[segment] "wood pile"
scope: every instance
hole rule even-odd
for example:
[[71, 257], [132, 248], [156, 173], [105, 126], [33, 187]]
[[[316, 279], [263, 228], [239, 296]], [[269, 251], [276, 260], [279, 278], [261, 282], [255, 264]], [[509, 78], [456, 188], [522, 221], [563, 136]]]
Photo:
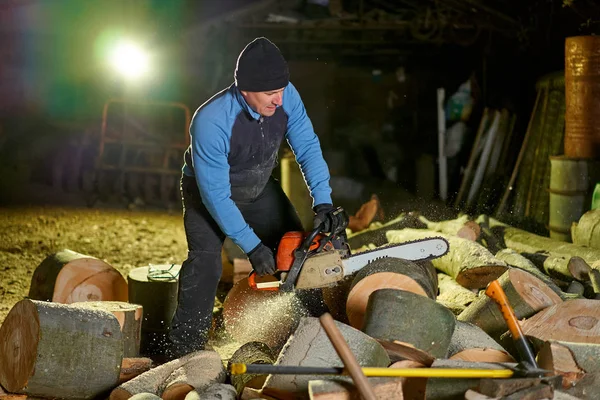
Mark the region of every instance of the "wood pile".
[[[488, 370], [512, 370], [522, 361], [498, 307], [483, 291], [491, 281], [499, 281], [541, 366], [551, 372], [543, 378], [518, 377], [492, 379], [403, 376], [366, 378], [377, 399], [553, 399], [600, 398], [600, 310], [596, 302], [599, 294], [600, 249], [592, 247], [597, 226], [586, 219], [573, 228], [587, 245], [560, 242], [526, 232], [483, 215], [475, 219], [464, 216], [448, 221], [430, 221], [411, 212], [385, 224], [378, 224], [350, 236], [350, 241], [363, 241], [357, 250], [434, 236], [445, 237], [451, 246], [448, 255], [421, 263], [391, 258], [377, 260], [336, 285], [322, 290], [299, 290], [294, 293], [252, 291], [244, 278], [234, 285], [223, 304], [222, 321], [223, 334], [236, 340], [236, 350], [228, 361], [228, 369], [235, 363], [280, 367], [346, 367], [339, 352], [317, 317], [325, 303], [337, 321], [335, 325], [360, 366], [394, 370], [396, 375], [417, 371], [438, 372], [447, 369]], [[140, 356], [140, 340], [145, 312], [164, 313], [164, 309], [149, 310], [121, 296], [122, 281], [101, 260], [81, 262], [86, 256], [71, 252], [49, 256], [34, 274], [31, 293], [38, 293], [38, 299], [24, 299], [15, 305], [0, 328], [0, 374], [0, 399], [53, 398], [79, 399], [108, 398], [112, 400], [161, 398], [165, 400], [222, 399], [295, 399], [332, 400], [358, 398], [361, 388], [347, 375], [325, 375], [316, 373], [228, 375], [220, 355], [212, 350], [199, 351], [162, 364]], [[70, 270], [66, 294], [86, 288], [73, 276], [87, 276], [96, 283], [103, 272], [107, 278], [94, 286], [102, 292], [102, 301], [91, 295], [87, 302], [55, 301], [61, 272]], [[169, 308], [177, 276], [156, 280], [145, 277], [130, 282], [129, 291], [139, 285], [143, 293], [154, 293], [154, 284], [170, 288], [165, 294]], [[92, 274], [87, 263], [99, 265]]]

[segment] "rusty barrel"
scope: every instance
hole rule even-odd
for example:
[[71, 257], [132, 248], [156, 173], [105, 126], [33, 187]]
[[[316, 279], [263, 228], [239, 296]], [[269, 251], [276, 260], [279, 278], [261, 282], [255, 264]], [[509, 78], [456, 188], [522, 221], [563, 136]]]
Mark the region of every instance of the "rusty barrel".
[[565, 97], [566, 103], [564, 153], [566, 157], [595, 158], [600, 157], [600, 36], [576, 36], [566, 38], [565, 45]]

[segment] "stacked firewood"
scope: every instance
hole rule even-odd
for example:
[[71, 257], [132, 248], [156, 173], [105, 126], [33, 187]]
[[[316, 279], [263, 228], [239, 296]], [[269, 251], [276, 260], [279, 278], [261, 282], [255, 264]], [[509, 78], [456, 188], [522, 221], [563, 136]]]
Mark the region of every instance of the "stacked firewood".
[[549, 371], [549, 377], [508, 379], [440, 378], [369, 378], [370, 385], [380, 399], [549, 398], [600, 398], [600, 308], [596, 306], [600, 290], [599, 211], [587, 213], [573, 228], [574, 243], [563, 243], [515, 228], [483, 215], [475, 219], [465, 216], [437, 223], [411, 212], [351, 235], [349, 241], [354, 251], [434, 236], [445, 237], [451, 246], [447, 255], [430, 261], [416, 262], [391, 258], [378, 259], [337, 285], [318, 290], [298, 290], [293, 293], [251, 290], [246, 279], [238, 279], [226, 297], [217, 327], [224, 329], [220, 336], [233, 340], [232, 356], [225, 360], [215, 351], [201, 351], [161, 364], [140, 356], [140, 344], [144, 331], [160, 330], [162, 321], [172, 313], [177, 284], [174, 266], [157, 271], [147, 268], [129, 273], [128, 282], [113, 268], [101, 260], [66, 250], [50, 256], [36, 269], [28, 298], [16, 303], [0, 328], [0, 385], [8, 392], [30, 397], [79, 399], [108, 398], [113, 400], [149, 398], [178, 399], [344, 399], [357, 397], [357, 390], [347, 376], [313, 375], [227, 375], [223, 362], [283, 366], [340, 367], [344, 366], [317, 317], [326, 310], [334, 316], [338, 328], [360, 365], [369, 367], [421, 369], [513, 369], [522, 360], [497, 305], [482, 291], [495, 280], [503, 288], [541, 367]]
[[[600, 398], [600, 310], [597, 306], [598, 290], [596, 275], [600, 266], [600, 248], [591, 247], [598, 239], [597, 224], [582, 220], [574, 229], [581, 229], [575, 237], [586, 238], [585, 245], [560, 242], [512, 227], [484, 215], [474, 219], [465, 215], [453, 220], [434, 222], [410, 212], [384, 224], [373, 224], [369, 229], [350, 235], [349, 240], [355, 252], [384, 245], [435, 236], [447, 238], [451, 250], [443, 257], [424, 263], [390, 258], [375, 261], [340, 284], [323, 290], [323, 299], [362, 366], [398, 368], [456, 368], [479, 369], [513, 368], [522, 360], [498, 307], [483, 291], [491, 281], [497, 280], [503, 289], [537, 358], [540, 367], [551, 372], [547, 378], [486, 379], [406, 378], [368, 378], [379, 398], [442, 399], [487, 398]], [[241, 280], [233, 288], [224, 304], [224, 326], [232, 337], [246, 343], [232, 358], [230, 362], [273, 364], [284, 366], [343, 366], [298, 290], [295, 295], [253, 291]], [[320, 376], [277, 375], [231, 376], [241, 398], [287, 399], [292, 398], [333, 399], [354, 398], [358, 393], [348, 378]], [[282, 304], [281, 313], [260, 311], [278, 303]], [[589, 213], [585, 219], [596, 218], [598, 214]], [[272, 314], [279, 318], [264, 318]]]

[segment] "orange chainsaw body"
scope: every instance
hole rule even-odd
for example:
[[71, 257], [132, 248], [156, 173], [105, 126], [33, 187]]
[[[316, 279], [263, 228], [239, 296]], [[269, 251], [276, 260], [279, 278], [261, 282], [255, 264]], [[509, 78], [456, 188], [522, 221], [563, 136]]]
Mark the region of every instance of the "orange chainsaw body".
[[[294, 253], [301, 245], [306, 238], [311, 233], [307, 232], [294, 231], [285, 233], [279, 244], [276, 255], [276, 261], [277, 271], [286, 272], [290, 270], [294, 261]], [[314, 239], [309, 248], [310, 251], [317, 249], [320, 241], [324, 236], [323, 234], [319, 234]], [[324, 250], [333, 249], [333, 245], [330, 242], [325, 245]]]

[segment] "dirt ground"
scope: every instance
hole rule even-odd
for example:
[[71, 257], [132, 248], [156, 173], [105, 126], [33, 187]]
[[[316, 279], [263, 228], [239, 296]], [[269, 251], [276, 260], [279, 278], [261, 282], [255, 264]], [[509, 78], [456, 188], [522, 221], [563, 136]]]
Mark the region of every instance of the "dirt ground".
[[31, 278], [35, 269], [46, 256], [63, 249], [68, 249], [102, 259], [114, 267], [125, 277], [131, 269], [150, 264], [182, 263], [188, 251], [180, 212], [140, 211], [131, 211], [120, 209], [101, 209], [50, 207], [30, 207], [28, 208], [0, 208], [0, 292], [0, 324], [14, 305], [28, 294]]

